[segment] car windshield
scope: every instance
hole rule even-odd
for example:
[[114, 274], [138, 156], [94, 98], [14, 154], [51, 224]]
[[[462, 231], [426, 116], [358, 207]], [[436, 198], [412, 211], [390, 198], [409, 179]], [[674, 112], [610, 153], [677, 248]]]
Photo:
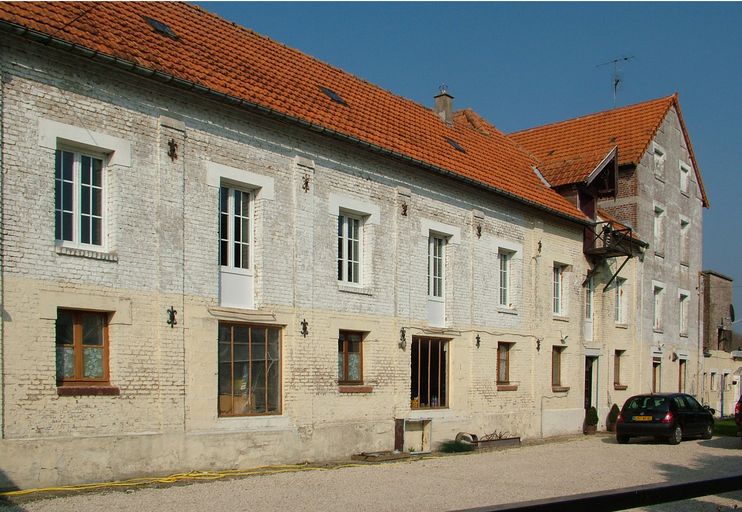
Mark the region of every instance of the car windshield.
[[647, 411], [651, 410], [664, 411], [668, 409], [669, 402], [667, 397], [657, 396], [638, 396], [630, 399], [625, 406], [625, 410], [630, 411], [644, 410]]

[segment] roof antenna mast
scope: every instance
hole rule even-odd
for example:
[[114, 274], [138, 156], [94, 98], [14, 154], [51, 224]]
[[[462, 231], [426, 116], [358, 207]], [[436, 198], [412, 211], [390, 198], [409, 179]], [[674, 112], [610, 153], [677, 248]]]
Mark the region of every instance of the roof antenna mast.
[[612, 64], [613, 68], [612, 81], [613, 96], [613, 100], [614, 108], [616, 105], [617, 97], [617, 93], [619, 86], [623, 81], [621, 74], [621, 72], [618, 68], [618, 63], [623, 62], [627, 62], [634, 58], [633, 56], [623, 56], [606, 62], [598, 65], [595, 67], [602, 67], [607, 65]]

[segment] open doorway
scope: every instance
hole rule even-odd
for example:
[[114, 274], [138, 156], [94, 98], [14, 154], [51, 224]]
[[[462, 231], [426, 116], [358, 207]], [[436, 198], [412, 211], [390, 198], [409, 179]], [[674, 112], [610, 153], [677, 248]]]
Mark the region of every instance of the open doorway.
[[585, 371], [584, 394], [584, 407], [586, 411], [591, 407], [595, 405], [595, 401], [594, 385], [597, 380], [597, 365], [598, 357], [594, 356], [587, 356], [585, 359]]

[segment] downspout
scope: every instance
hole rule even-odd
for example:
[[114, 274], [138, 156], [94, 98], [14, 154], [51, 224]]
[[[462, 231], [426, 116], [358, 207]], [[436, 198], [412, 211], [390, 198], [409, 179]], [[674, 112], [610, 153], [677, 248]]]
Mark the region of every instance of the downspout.
[[187, 430], [187, 374], [186, 341], [185, 309], [186, 261], [186, 187], [187, 137], [187, 132], [184, 127], [182, 142], [183, 147], [181, 152], [182, 164], [182, 196], [181, 200], [182, 216], [182, 261], [181, 306], [180, 304], [181, 318], [182, 368], [182, 394], [183, 428], [184, 434]]
[[4, 121], [5, 117], [4, 104], [4, 89], [5, 85], [4, 76], [4, 60], [0, 60], [0, 440], [5, 438], [5, 432], [6, 428], [4, 411], [6, 406], [5, 395], [5, 387], [4, 332], [5, 305], [4, 296], [5, 288], [4, 284], [5, 266], [4, 267], [5, 259], [4, 220], [4, 176], [5, 172], [4, 163], [4, 131], [5, 125]]

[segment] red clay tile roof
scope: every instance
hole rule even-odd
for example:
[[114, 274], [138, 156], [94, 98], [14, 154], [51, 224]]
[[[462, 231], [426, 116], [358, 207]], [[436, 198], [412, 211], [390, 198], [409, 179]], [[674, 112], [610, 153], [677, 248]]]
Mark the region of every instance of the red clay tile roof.
[[508, 136], [539, 159], [539, 169], [553, 187], [583, 182], [614, 146], [618, 146], [619, 165], [638, 164], [671, 106], [676, 109], [687, 144], [702, 195], [704, 206], [709, 206], [698, 166], [680, 109], [677, 94], [674, 95], [589, 115], [513, 133]]
[[[575, 206], [542, 183], [532, 170], [534, 160], [497, 129], [486, 135], [456, 123], [448, 126], [431, 110], [301, 53], [189, 4], [165, 2], [109, 2], [89, 3], [67, 2], [0, 2], [0, 24], [20, 26], [148, 69], [157, 71], [243, 101], [269, 112], [284, 116], [339, 137], [348, 137], [372, 148], [471, 180], [521, 201], [583, 223], [587, 219]], [[158, 33], [144, 20], [145, 16], [164, 22], [177, 34], [177, 40]], [[333, 101], [320, 88], [329, 88], [340, 96], [347, 106]], [[454, 140], [466, 150], [464, 154], [453, 147], [446, 138]]]

